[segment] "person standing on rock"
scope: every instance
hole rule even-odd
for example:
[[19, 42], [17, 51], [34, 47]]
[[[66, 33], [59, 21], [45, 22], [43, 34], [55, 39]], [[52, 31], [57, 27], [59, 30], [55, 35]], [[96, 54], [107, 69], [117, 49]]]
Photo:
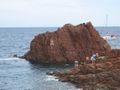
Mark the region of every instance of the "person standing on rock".
[[93, 54], [90, 59], [91, 59], [93, 65], [94, 63], [95, 65], [96, 58], [97, 60], [97, 55], [95, 54]]

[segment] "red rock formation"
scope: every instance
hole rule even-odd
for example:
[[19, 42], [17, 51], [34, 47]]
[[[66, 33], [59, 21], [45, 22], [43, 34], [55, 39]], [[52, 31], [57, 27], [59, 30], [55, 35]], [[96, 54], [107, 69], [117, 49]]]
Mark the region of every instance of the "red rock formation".
[[112, 49], [110, 52], [109, 57], [120, 57], [120, 49]]
[[78, 86], [79, 87], [83, 88], [85, 90], [97, 90], [98, 87], [99, 89], [100, 90], [119, 90], [120, 88], [120, 76], [119, 78], [120, 74], [120, 57], [116, 57], [118, 58], [111, 58], [105, 59], [105, 60], [101, 62], [102, 61], [98, 61], [95, 65], [91, 64], [78, 65], [80, 66], [77, 68], [73, 68], [66, 72], [56, 72], [52, 75], [58, 76], [61, 81], [65, 81], [70, 82]]
[[37, 35], [32, 41], [31, 43], [30, 50], [29, 52], [25, 54], [25, 58], [30, 61], [32, 62], [41, 63], [71, 63], [76, 60], [80, 61], [85, 60], [85, 57], [90, 57], [92, 53], [98, 52], [101, 55], [108, 55], [111, 49], [110, 45], [103, 39], [95, 29], [89, 21], [88, 23], [84, 24], [79, 24], [81, 25], [74, 26], [70, 24], [67, 24], [62, 27], [63, 28], [58, 28], [58, 30], [54, 32], [48, 32], [41, 34]]

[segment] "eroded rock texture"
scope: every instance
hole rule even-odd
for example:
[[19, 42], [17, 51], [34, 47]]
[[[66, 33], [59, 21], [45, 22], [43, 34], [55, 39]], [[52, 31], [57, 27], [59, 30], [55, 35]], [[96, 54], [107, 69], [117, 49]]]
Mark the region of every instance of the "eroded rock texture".
[[72, 24], [67, 24], [62, 27], [63, 28], [58, 28], [58, 30], [54, 32], [48, 32], [41, 34], [38, 35], [32, 40], [30, 48], [30, 52], [29, 50], [28, 53], [25, 54], [25, 59], [26, 59], [32, 62], [41, 63], [72, 63], [76, 60], [80, 61], [85, 60], [86, 57], [90, 57], [93, 53], [99, 53], [99, 55], [108, 55], [108, 54], [111, 50], [111, 48], [109, 44], [103, 39], [95, 29], [91, 23], [89, 22], [85, 24], [85, 23], [76, 26], [70, 25]]
[[98, 90], [96, 89], [103, 90], [120, 90], [120, 57], [116, 57], [114, 58], [108, 57], [110, 58], [107, 58], [103, 60], [99, 60], [95, 63], [97, 64], [90, 64], [92, 63], [86, 64], [82, 64], [84, 65], [78, 64], [80, 65], [76, 68], [69, 69], [69, 71], [61, 72], [56, 72], [52, 74], [56, 76], [62, 81], [70, 82], [76, 85], [78, 86], [76, 87], [80, 87], [84, 89], [82, 90]]

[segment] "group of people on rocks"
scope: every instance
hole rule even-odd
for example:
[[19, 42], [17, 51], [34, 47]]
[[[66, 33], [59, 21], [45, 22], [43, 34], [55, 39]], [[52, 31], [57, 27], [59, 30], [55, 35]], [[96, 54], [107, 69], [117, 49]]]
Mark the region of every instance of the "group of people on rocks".
[[[89, 60], [91, 60], [92, 64], [95, 64], [96, 61], [99, 56], [99, 54], [97, 53], [93, 53], [91, 57], [89, 58], [90, 57], [86, 57], [87, 62]], [[76, 61], [75, 62], [75, 67], [78, 67], [78, 63], [80, 62]]]

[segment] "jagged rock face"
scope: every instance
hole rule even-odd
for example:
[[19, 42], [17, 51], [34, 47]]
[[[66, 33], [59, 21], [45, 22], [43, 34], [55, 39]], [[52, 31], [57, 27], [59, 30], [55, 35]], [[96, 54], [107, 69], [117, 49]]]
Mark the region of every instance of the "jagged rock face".
[[101, 55], [103, 54], [106, 55], [110, 52], [111, 48], [109, 44], [103, 39], [95, 29], [89, 21], [88, 23], [84, 24], [79, 24], [81, 25], [74, 26], [70, 24], [67, 24], [62, 27], [63, 28], [58, 28], [58, 30], [54, 32], [48, 32], [41, 34], [38, 35], [32, 40], [30, 50], [29, 52], [25, 54], [25, 58], [30, 61], [40, 63], [71, 63], [77, 60], [82, 61], [80, 60], [85, 60], [86, 57], [90, 57], [92, 54], [97, 52], [98, 53]]

